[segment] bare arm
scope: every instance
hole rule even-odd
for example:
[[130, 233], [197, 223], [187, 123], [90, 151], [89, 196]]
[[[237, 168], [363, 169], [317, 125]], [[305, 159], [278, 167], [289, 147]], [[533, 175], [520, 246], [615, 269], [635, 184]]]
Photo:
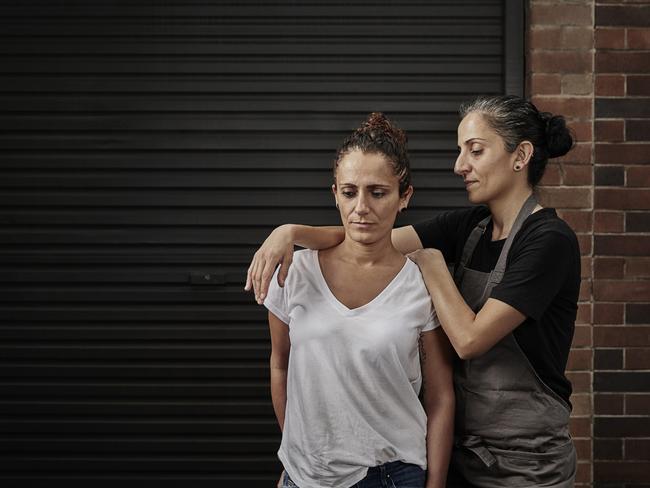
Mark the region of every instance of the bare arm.
[[445, 488], [453, 438], [455, 398], [453, 387], [452, 362], [453, 352], [448, 340], [441, 327], [434, 330], [422, 333], [420, 339], [420, 357], [423, 380], [423, 401], [425, 410], [427, 414], [427, 477], [426, 488]]
[[[294, 245], [312, 249], [324, 249], [335, 246], [344, 240], [345, 232], [343, 226], [317, 227], [295, 224], [286, 224], [276, 228], [263, 243], [255, 254], [248, 269], [245, 290], [253, 289], [257, 303], [261, 305], [267, 293], [270, 281], [277, 266], [281, 266], [278, 276], [278, 284], [283, 287], [292, 259]], [[422, 244], [412, 225], [392, 230], [392, 238], [394, 246], [401, 252], [405, 254], [422, 248]]]
[[466, 359], [478, 356], [488, 351], [499, 341], [524, 321], [526, 317], [514, 307], [495, 299], [489, 298], [478, 313], [474, 313], [464, 300], [455, 284], [442, 255], [439, 251], [432, 249], [424, 249], [408, 255], [420, 267], [424, 280], [433, 302], [438, 318], [454, 349], [462, 359]]
[[343, 227], [315, 227], [293, 224], [286, 224], [276, 228], [267, 238], [255, 254], [248, 269], [246, 283], [244, 289], [248, 291], [253, 289], [257, 303], [262, 304], [266, 296], [271, 279], [277, 266], [282, 265], [278, 274], [278, 284], [283, 287], [292, 261], [293, 251], [293, 246], [297, 245], [312, 249], [323, 249], [337, 245], [344, 239], [344, 232]]
[[289, 331], [288, 326], [272, 313], [268, 312], [268, 318], [271, 338], [272, 348], [270, 360], [270, 373], [271, 393], [273, 408], [281, 430], [283, 430], [285, 417], [287, 394], [287, 375], [290, 346]]

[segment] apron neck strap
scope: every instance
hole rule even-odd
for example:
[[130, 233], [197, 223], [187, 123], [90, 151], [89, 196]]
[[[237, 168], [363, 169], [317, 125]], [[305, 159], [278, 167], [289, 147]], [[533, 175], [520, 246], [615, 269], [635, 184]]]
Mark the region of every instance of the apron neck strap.
[[531, 215], [538, 202], [533, 194], [531, 194], [524, 203], [518, 214], [505, 242], [495, 267], [490, 276], [490, 282], [499, 284], [505, 272], [507, 257], [515, 237], [522, 226], [527, 217]]
[[[507, 239], [503, 247], [495, 268], [490, 275], [490, 281], [498, 284], [501, 280], [505, 271], [507, 256], [515, 236], [520, 229], [523, 223], [532, 212], [537, 204], [534, 194], [531, 194], [524, 203], [517, 216]], [[487, 226], [491, 219], [490, 215], [479, 222], [470, 234], [464, 246], [461, 258], [455, 269], [454, 278], [457, 285], [461, 282], [465, 269], [468, 265], [471, 258], [478, 243], [485, 232]]]

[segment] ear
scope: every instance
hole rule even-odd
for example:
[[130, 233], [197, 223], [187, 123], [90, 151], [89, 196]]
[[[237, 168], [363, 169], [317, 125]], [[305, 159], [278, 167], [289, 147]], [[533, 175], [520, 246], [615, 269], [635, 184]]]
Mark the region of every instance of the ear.
[[401, 197], [400, 195], [400, 210], [404, 209], [407, 207], [414, 192], [413, 186], [409, 185], [409, 186], [405, 192]]
[[530, 160], [532, 156], [534, 151], [534, 147], [530, 141], [524, 140], [519, 145], [514, 152], [515, 156], [514, 161], [514, 171], [520, 171], [526, 167]]

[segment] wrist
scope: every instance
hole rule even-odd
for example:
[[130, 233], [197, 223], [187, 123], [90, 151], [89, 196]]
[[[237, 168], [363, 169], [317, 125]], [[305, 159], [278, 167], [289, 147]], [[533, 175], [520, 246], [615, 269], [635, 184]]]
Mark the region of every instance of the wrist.
[[276, 228], [275, 231], [283, 236], [292, 243], [294, 243], [296, 238], [296, 224], [283, 224]]

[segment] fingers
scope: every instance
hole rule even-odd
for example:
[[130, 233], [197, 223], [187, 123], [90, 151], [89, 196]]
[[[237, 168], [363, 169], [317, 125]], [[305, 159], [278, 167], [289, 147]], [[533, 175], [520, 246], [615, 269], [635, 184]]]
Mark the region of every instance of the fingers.
[[249, 291], [251, 290], [252, 282], [251, 272], [255, 258], [253, 258], [253, 260], [247, 271], [247, 274], [246, 281], [244, 289], [245, 291]]
[[278, 273], [278, 284], [283, 287], [290, 267], [292, 263], [293, 255], [293, 249], [291, 248], [285, 254], [282, 260], [280, 269]]
[[274, 273], [277, 263], [267, 259], [264, 263], [263, 267], [260, 268], [261, 272], [258, 301], [261, 305], [266, 296], [270, 282]]

